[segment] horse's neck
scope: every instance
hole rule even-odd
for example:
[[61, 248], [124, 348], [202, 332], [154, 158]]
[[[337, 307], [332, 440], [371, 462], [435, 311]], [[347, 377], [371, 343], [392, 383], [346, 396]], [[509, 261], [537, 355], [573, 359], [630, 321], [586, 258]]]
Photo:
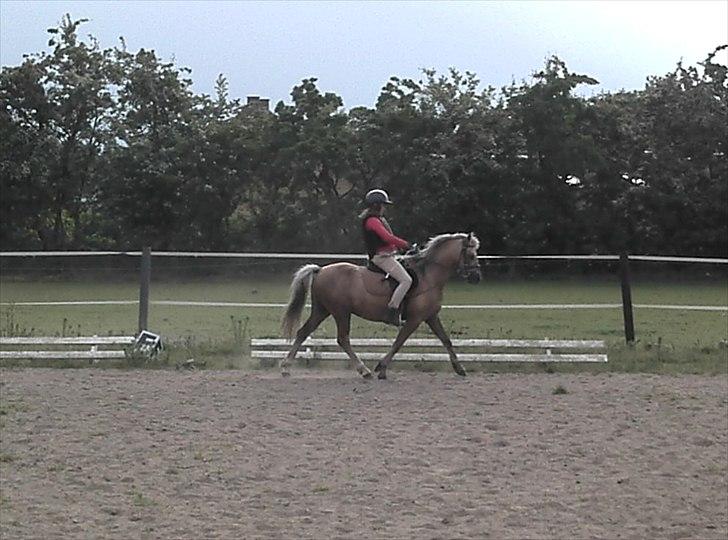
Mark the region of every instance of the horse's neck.
[[429, 265], [426, 272], [431, 278], [433, 283], [443, 284], [448, 280], [455, 270], [457, 266], [457, 261], [452, 252], [453, 250], [452, 245], [449, 243], [442, 247], [441, 252], [437, 253], [433, 256], [433, 263]]

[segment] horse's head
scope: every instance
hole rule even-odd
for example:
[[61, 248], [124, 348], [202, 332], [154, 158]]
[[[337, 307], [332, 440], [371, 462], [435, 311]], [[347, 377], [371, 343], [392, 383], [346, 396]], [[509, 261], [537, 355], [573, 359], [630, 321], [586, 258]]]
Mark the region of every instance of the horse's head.
[[480, 242], [473, 232], [467, 234], [463, 233], [441, 234], [430, 239], [424, 249], [415, 254], [405, 257], [411, 264], [424, 266], [431, 265], [445, 269], [448, 275], [454, 271], [469, 282], [474, 284], [480, 282], [481, 276], [477, 255]]
[[463, 240], [458, 266], [458, 273], [470, 283], [475, 284], [479, 283], [481, 279], [481, 272], [477, 254], [480, 243], [477, 237], [471, 231]]

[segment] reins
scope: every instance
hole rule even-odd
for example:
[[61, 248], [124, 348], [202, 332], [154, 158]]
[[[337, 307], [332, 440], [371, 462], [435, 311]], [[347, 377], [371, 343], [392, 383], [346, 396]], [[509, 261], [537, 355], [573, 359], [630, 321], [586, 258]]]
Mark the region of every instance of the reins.
[[[462, 246], [458, 260], [458, 264], [456, 268], [457, 273], [462, 276], [465, 271], [465, 254], [469, 245], [469, 238], [467, 237], [462, 239]], [[413, 264], [416, 272], [416, 265], [420, 262], [422, 266], [422, 272], [420, 280], [420, 286], [426, 279], [426, 267], [433, 265], [448, 269], [451, 267], [436, 260], [431, 260], [430, 261], [415, 261]], [[414, 291], [406, 297], [413, 298], [419, 296], [439, 287], [434, 285], [426, 289]], [[444, 287], [444, 282], [441, 287]]]

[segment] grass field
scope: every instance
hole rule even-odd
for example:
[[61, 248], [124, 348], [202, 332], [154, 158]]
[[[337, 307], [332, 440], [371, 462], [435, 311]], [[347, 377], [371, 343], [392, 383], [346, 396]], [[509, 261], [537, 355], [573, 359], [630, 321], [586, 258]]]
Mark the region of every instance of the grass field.
[[[622, 360], [624, 369], [671, 360], [686, 365], [676, 370], [682, 371], [707, 362], [704, 371], [725, 371], [728, 334], [728, 313], [635, 308], [635, 323], [638, 342], [635, 348], [624, 348], [622, 309], [537, 310], [511, 309], [476, 310], [444, 309], [441, 313], [443, 323], [453, 336], [504, 338], [560, 338], [605, 339], [610, 347], [610, 359]], [[0, 281], [0, 329], [4, 335], [78, 335], [135, 334], [137, 322], [137, 305], [111, 306], [16, 306], [13, 302], [101, 300], [137, 300], [138, 284], [134, 281], [112, 283], [92, 280], [54, 280], [29, 282], [5, 279]], [[238, 356], [248, 338], [277, 336], [282, 308], [250, 308], [169, 306], [151, 305], [149, 320], [150, 329], [161, 334], [170, 345], [173, 356], [195, 354]], [[486, 280], [477, 287], [454, 281], [446, 288], [444, 304], [618, 304], [622, 301], [617, 280]], [[207, 281], [201, 279], [152, 282], [151, 301], [169, 300], [186, 301], [278, 303], [287, 301], [289, 275], [264, 278], [248, 278]], [[728, 306], [728, 285], [722, 280], [696, 282], [638, 281], [632, 286], [634, 304], [666, 304]], [[395, 336], [395, 328], [354, 319], [352, 332], [354, 336]], [[334, 337], [334, 322], [328, 319], [316, 333], [323, 337]], [[417, 332], [426, 335], [430, 331], [424, 327]]]

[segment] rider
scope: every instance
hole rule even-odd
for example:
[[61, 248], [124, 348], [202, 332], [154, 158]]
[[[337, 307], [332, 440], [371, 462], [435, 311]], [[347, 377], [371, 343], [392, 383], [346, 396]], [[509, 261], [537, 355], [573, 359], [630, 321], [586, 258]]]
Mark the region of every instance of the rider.
[[365, 200], [366, 208], [360, 215], [363, 233], [368, 255], [371, 262], [394, 278], [399, 283], [388, 304], [388, 309], [384, 322], [397, 326], [401, 326], [401, 314], [400, 309], [401, 303], [412, 284], [412, 278], [394, 256], [398, 249], [406, 249], [410, 248], [410, 243], [394, 235], [391, 228], [383, 216], [385, 206], [393, 204], [384, 190], [378, 189], [373, 189], [366, 194]]

